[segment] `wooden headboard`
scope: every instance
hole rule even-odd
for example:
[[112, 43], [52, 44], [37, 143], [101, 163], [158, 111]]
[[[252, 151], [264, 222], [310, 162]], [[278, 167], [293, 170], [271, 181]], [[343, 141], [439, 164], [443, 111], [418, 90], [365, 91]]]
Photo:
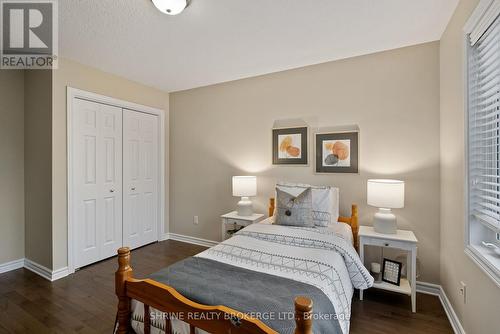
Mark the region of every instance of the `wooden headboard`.
[[[344, 223], [348, 224], [351, 228], [353, 236], [353, 240], [355, 249], [358, 250], [359, 243], [358, 236], [359, 229], [358, 214], [358, 208], [356, 204], [352, 204], [351, 209], [351, 216], [349, 217], [339, 216], [338, 221]], [[275, 198], [270, 198], [269, 203], [268, 213], [270, 217], [273, 215], [275, 208]]]

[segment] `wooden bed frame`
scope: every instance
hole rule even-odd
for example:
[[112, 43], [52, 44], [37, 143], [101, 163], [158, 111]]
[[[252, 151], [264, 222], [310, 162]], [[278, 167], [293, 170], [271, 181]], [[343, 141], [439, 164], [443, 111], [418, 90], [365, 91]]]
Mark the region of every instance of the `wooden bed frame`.
[[[118, 248], [118, 261], [119, 267], [115, 274], [115, 290], [118, 300], [117, 320], [118, 324], [117, 333], [122, 334], [133, 332], [131, 326], [131, 300], [134, 299], [144, 304], [144, 334], [151, 334], [151, 324], [150, 307], [154, 308], [159, 311], [182, 317], [181, 320], [189, 324], [191, 334], [195, 334], [195, 328], [202, 329], [210, 333], [245, 334], [279, 334], [257, 319], [222, 305], [214, 306], [203, 305], [187, 299], [173, 288], [169, 286], [150, 279], [134, 279], [130, 259], [131, 255], [128, 247]], [[312, 300], [305, 296], [295, 297], [295, 319], [296, 325], [295, 334], [312, 334], [312, 314], [313, 304]], [[351, 217], [339, 217], [339, 222], [345, 223], [351, 226], [356, 250], [358, 245], [357, 236], [359, 228], [358, 223], [358, 207], [353, 203]], [[165, 334], [172, 334], [172, 326], [169, 319], [165, 317]], [[269, 204], [269, 215], [273, 215], [275, 199], [271, 198]]]

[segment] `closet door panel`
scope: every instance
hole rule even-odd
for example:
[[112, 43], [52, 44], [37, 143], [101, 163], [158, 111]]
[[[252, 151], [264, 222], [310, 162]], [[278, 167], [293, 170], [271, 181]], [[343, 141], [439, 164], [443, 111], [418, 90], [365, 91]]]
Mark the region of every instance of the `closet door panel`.
[[121, 140], [122, 136], [121, 123], [122, 109], [80, 99], [76, 99], [72, 102], [74, 106], [73, 143], [72, 151], [74, 164], [73, 168], [74, 198], [74, 204], [75, 212], [74, 217], [75, 269], [114, 255], [117, 248], [121, 247], [122, 243], [121, 166]]
[[138, 113], [129, 111], [124, 109], [123, 114], [124, 137], [123, 138], [123, 169], [124, 203], [123, 236], [123, 245], [134, 249], [142, 245], [141, 234], [141, 219], [142, 214], [141, 203], [141, 193], [135, 189], [140, 189], [140, 114]]
[[101, 258], [105, 258], [116, 255], [116, 250], [122, 246], [122, 112], [121, 108], [114, 107], [106, 105], [100, 105], [101, 109], [102, 123], [102, 143], [100, 146], [101, 150], [103, 193], [103, 198], [102, 213], [103, 221], [99, 231], [101, 238]]
[[75, 164], [74, 168], [75, 198], [75, 237], [76, 249], [75, 264], [77, 268], [99, 260], [99, 250], [97, 238], [98, 210], [99, 195], [100, 189], [98, 182], [98, 170], [97, 166], [98, 156], [98, 144], [99, 136], [98, 121], [99, 105], [82, 100], [74, 99], [75, 113], [74, 142], [74, 148], [73, 152]]
[[158, 128], [158, 117], [150, 114], [142, 114], [142, 129], [141, 133], [142, 139], [142, 159], [143, 177], [142, 181], [144, 210], [143, 239], [144, 244], [150, 243], [158, 240], [157, 236], [158, 216], [158, 167], [159, 163], [158, 158], [159, 141]]
[[158, 153], [159, 143], [158, 128], [159, 124], [157, 116], [124, 109], [124, 163], [123, 167], [124, 201], [124, 218], [123, 223], [124, 245], [133, 248], [141, 246], [158, 240], [157, 235], [158, 211]]

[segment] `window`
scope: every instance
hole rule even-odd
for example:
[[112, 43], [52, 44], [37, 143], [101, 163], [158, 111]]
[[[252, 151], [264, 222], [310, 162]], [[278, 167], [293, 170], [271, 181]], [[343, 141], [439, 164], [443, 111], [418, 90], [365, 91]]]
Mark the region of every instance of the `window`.
[[[466, 246], [466, 252], [500, 285], [500, 122], [500, 20], [499, 15], [500, 9], [498, 0], [481, 1], [471, 18], [474, 22], [470, 23], [466, 26], [467, 40], [467, 147], [467, 162], [468, 166], [467, 185], [468, 207]], [[481, 10], [482, 14], [478, 15], [477, 11]]]

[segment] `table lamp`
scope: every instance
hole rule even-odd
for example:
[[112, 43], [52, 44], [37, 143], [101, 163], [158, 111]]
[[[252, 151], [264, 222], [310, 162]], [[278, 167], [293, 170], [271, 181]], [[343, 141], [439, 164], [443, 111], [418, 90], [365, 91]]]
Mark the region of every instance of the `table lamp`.
[[253, 214], [252, 203], [249, 197], [256, 196], [257, 192], [256, 176], [233, 176], [232, 181], [232, 188], [233, 196], [240, 197], [242, 198], [238, 203], [238, 207], [237, 211], [239, 216], [250, 216]]
[[373, 224], [375, 232], [386, 234], [393, 234], [397, 233], [397, 221], [396, 216], [392, 213], [391, 208], [404, 208], [404, 181], [385, 179], [370, 179], [367, 183], [367, 203], [371, 206], [378, 207], [379, 211], [374, 215]]

